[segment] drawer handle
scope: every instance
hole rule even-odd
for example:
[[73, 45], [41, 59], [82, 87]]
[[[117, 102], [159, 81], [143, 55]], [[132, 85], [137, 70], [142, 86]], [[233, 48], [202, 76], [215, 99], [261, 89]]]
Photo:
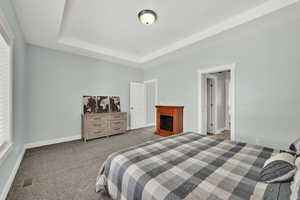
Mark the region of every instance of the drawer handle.
[[107, 123], [97, 124], [99, 123], [95, 123], [91, 125], [98, 127], [102, 127], [107, 126]]
[[122, 128], [114, 128], [114, 130], [120, 130]]
[[122, 122], [113, 122], [113, 124], [120, 124]]
[[93, 126], [101, 126], [103, 124], [98, 124], [94, 123]]
[[96, 131], [93, 133], [102, 133], [102, 131]]

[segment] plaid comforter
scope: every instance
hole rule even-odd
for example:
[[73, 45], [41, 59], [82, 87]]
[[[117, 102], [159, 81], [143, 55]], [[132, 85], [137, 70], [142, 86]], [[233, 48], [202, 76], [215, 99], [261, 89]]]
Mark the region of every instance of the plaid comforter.
[[178, 200], [185, 199], [190, 200], [213, 199], [232, 199], [236, 200], [241, 199], [289, 199], [288, 184], [266, 184], [258, 181], [260, 171], [266, 159], [279, 152], [270, 148], [218, 139], [211, 137], [205, 137], [195, 133], [185, 133], [183, 134], [169, 137], [147, 142], [143, 144], [122, 150], [109, 156], [101, 168], [96, 184], [96, 191], [98, 192], [102, 190], [106, 191], [112, 199], [141, 200], [155, 199], [158, 200]]

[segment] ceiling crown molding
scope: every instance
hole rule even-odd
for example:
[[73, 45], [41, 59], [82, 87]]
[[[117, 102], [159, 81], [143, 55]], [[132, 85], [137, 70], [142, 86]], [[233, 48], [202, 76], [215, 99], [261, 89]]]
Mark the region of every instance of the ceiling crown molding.
[[[263, 3], [242, 13], [226, 19], [199, 32], [197, 32], [189, 36], [158, 49], [148, 54], [140, 54], [141, 56], [131, 53], [125, 50], [120, 50], [97, 44], [90, 43], [67, 34], [64, 34], [65, 27], [68, 21], [68, 17], [70, 12], [70, 8], [72, 1], [66, 0], [55, 0], [51, 1], [52, 10], [51, 17], [43, 21], [33, 17], [38, 16], [50, 9], [48, 5], [40, 6], [35, 13], [35, 15], [29, 15], [32, 13], [30, 9], [37, 3], [32, 0], [30, 5], [26, 4], [21, 0], [14, 0], [16, 12], [24, 30], [26, 42], [36, 45], [64, 51], [104, 60], [129, 66], [143, 68], [151, 61], [156, 60], [165, 55], [199, 42], [223, 32], [231, 29], [269, 14], [296, 3], [300, 1], [300, 0], [267, 0]], [[32, 33], [28, 30], [36, 30], [33, 28], [34, 21], [40, 24], [39, 29], [47, 29], [48, 26], [49, 31], [45, 31], [43, 35], [41, 36], [38, 31]], [[22, 8], [28, 6], [27, 10]], [[27, 18], [23, 16], [32, 16]], [[26, 33], [27, 30], [30, 33]]]
[[[240, 14], [230, 18], [203, 31], [194, 34], [182, 40], [176, 42], [170, 45], [158, 50], [143, 57], [139, 57], [110, 49], [105, 48], [98, 45], [95, 45], [74, 39], [66, 38], [60, 38], [57, 42], [67, 45], [79, 48], [79, 49], [93, 52], [99, 54], [98, 58], [106, 59], [109, 57], [109, 60], [112, 61], [118, 59], [118, 63], [129, 65], [135, 67], [145, 64], [160, 57], [185, 47], [196, 43], [200, 41], [211, 37], [228, 30], [238, 26], [269, 14], [283, 8], [291, 5], [300, 1], [300, 0], [270, 0], [254, 8], [248, 10]], [[87, 51], [87, 56], [92, 56]], [[80, 52], [82, 55], [83, 51]], [[104, 58], [103, 55], [107, 56]], [[99, 55], [102, 54], [102, 56]]]
[[[112, 49], [107, 48], [96, 45], [83, 41], [74, 38], [62, 37], [57, 41], [57, 42], [61, 44], [66, 47], [70, 47], [77, 48], [82, 50], [82, 52], [86, 51], [86, 53], [90, 52], [89, 55], [96, 58], [105, 59], [111, 58], [110, 59], [109, 61], [113, 61], [114, 56], [115, 57], [130, 65], [136, 68], [138, 64], [141, 64], [140, 58], [136, 56], [128, 54], [125, 52], [116, 51]], [[92, 55], [95, 54], [95, 56]]]
[[299, 2], [299, 0], [270, 0], [265, 3], [259, 6], [249, 10], [239, 15], [233, 17], [220, 23], [205, 30], [192, 35], [184, 39], [174, 43], [164, 48], [158, 50], [141, 58], [141, 62], [144, 63], [151, 61], [160, 57], [164, 55], [180, 49], [189, 45], [191, 45], [200, 41], [218, 34], [225, 31], [254, 20], [283, 8], [293, 4]]

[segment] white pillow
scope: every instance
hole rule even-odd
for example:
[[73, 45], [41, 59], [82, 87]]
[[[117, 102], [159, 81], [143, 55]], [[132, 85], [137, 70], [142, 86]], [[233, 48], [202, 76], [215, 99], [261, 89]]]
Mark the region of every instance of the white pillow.
[[267, 183], [282, 182], [291, 180], [294, 175], [295, 174], [297, 169], [295, 165], [295, 156], [285, 152], [276, 155], [272, 157], [265, 161], [264, 166], [260, 174], [260, 180]]
[[[294, 176], [294, 180], [291, 185], [291, 198], [289, 199], [294, 200], [300, 200], [300, 169], [299, 167], [295, 175]], [[296, 159], [298, 160], [298, 163], [300, 163], [300, 158]]]
[[298, 172], [300, 169], [300, 155], [297, 155], [297, 157], [295, 161], [295, 167], [296, 165]]

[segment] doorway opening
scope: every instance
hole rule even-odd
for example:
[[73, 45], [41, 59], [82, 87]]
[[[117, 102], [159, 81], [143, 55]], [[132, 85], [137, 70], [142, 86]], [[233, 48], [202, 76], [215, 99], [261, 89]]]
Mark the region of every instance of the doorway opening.
[[153, 80], [149, 80], [144, 82], [131, 82], [130, 85], [130, 129], [135, 129], [152, 126], [155, 126], [156, 122], [156, 111], [155, 107], [157, 104], [158, 90], [157, 81], [158, 80], [154, 79]]
[[154, 79], [150, 80], [144, 81], [145, 87], [145, 92], [146, 110], [146, 126], [155, 126], [156, 124], [156, 109], [155, 107], [158, 103], [158, 83], [157, 79]]
[[199, 106], [199, 111], [198, 132], [202, 134], [209, 135], [213, 135], [223, 139], [234, 140], [235, 137], [234, 126], [234, 65], [228, 65], [204, 70], [199, 70], [198, 73], [199, 100], [198, 101]]

